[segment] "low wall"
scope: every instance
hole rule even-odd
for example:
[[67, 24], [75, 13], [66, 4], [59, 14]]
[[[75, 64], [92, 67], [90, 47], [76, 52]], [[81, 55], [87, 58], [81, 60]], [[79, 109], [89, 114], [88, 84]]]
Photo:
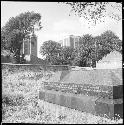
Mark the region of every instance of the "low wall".
[[55, 72], [61, 70], [68, 70], [70, 67], [66, 65], [49, 65], [35, 64], [17, 64], [7, 63], [3, 63], [1, 64], [2, 70], [6, 70], [12, 73], [23, 71], [28, 71], [39, 72], [43, 70], [44, 71], [51, 71]]
[[75, 94], [65, 93], [59, 91], [57, 92], [58, 91], [48, 90], [41, 90], [39, 94], [39, 98], [42, 100], [55, 104], [56, 104], [70, 108], [85, 112], [95, 114], [93, 115], [98, 115], [102, 116], [106, 115], [110, 118], [116, 117], [116, 114], [119, 114], [123, 119], [123, 100], [121, 99], [114, 99], [116, 100], [110, 99], [105, 99], [99, 98], [95, 96], [78, 95]]

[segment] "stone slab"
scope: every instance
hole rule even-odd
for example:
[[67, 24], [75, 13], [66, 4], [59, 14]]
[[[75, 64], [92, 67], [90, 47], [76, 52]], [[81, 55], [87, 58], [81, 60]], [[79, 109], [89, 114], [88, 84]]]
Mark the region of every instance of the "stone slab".
[[44, 84], [44, 88], [50, 90], [55, 90], [65, 92], [79, 94], [84, 94], [90, 96], [105, 97], [107, 97], [113, 99], [123, 98], [123, 85], [113, 86], [106, 86], [100, 85], [102, 86], [98, 85], [96, 86], [89, 84], [84, 84], [86, 85], [78, 84], [80, 85], [75, 84], [74, 88], [73, 86], [74, 82], [71, 86], [71, 83], [61, 83], [57, 84], [52, 82], [52, 83], [47, 84], [47, 83]]
[[[122, 75], [122, 69], [96, 69], [94, 70], [90, 70], [86, 71], [82, 70], [75, 70], [77, 71], [71, 70], [65, 70], [57, 72], [49, 79], [46, 81], [44, 81], [45, 85], [44, 84], [45, 88], [50, 88], [54, 89], [54, 90], [59, 88], [60, 91], [73, 93], [78, 94], [86, 94], [90, 96], [106, 97], [114, 99], [122, 98], [123, 96], [123, 92]], [[56, 84], [57, 83], [59, 84]]]
[[123, 85], [119, 85], [117, 86], [113, 86], [113, 97], [114, 99], [123, 98]]
[[42, 100], [46, 99], [45, 98], [45, 91], [40, 91], [39, 94], [39, 98]]
[[45, 92], [45, 101], [47, 101], [51, 103], [55, 104], [56, 96], [56, 94], [52, 92], [52, 94], [49, 90], [49, 92]]
[[96, 114], [101, 115], [99, 116], [104, 116], [105, 114], [111, 118], [113, 117], [117, 117], [116, 113], [117, 114], [119, 114], [122, 119], [123, 117], [123, 99], [113, 99], [115, 100], [104, 98], [106, 99], [101, 98], [99, 99], [95, 102], [96, 104], [95, 108], [96, 110]]
[[[39, 98], [48, 102], [57, 104], [63, 106], [67, 107], [81, 111], [94, 114], [97, 115], [98, 115], [102, 116], [107, 115], [107, 117], [111, 118], [116, 117], [116, 114], [119, 114], [122, 119], [123, 117], [123, 100], [121, 99], [115, 99], [101, 98], [93, 96], [81, 95], [70, 94], [61, 92], [57, 92], [52, 90], [45, 90], [43, 93], [42, 90], [39, 94]], [[45, 95], [44, 97], [44, 93], [45, 91]], [[42, 96], [40, 95], [43, 94]]]

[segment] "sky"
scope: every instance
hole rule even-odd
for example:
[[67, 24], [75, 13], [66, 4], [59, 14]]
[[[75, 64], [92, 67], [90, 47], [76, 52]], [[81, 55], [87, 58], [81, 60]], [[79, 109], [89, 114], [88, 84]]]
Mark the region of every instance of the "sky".
[[[10, 17], [14, 17], [22, 13], [29, 11], [33, 11], [41, 14], [41, 23], [43, 27], [41, 31], [36, 32], [36, 34], [38, 38], [38, 57], [41, 58], [42, 58], [41, 54], [39, 53], [40, 47], [44, 41], [51, 40], [58, 41], [69, 35], [74, 35], [81, 36], [86, 34], [90, 34], [94, 36], [100, 35], [102, 33], [107, 30], [111, 30], [112, 31], [122, 40], [122, 21], [117, 21], [107, 16], [104, 18], [104, 22], [98, 23], [95, 25], [88, 24], [87, 20], [86, 20], [82, 17], [75, 16], [73, 12], [72, 14], [70, 11], [72, 9], [68, 5], [56, 2], [18, 2], [2, 1], [1, 4], [1, 27], [4, 26], [9, 19]], [[107, 9], [108, 14], [109, 12], [110, 14], [112, 10], [113, 11], [113, 8], [109, 7]], [[118, 12], [116, 9], [114, 12]], [[68, 15], [71, 14], [71, 16]], [[89, 27], [90, 25], [90, 29]]]

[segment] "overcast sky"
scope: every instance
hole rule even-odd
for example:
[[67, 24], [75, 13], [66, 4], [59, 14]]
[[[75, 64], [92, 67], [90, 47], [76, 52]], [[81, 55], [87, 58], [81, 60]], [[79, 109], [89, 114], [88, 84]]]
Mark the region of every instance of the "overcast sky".
[[[88, 28], [89, 26], [86, 20], [82, 17], [80, 18], [72, 14], [69, 16], [71, 8], [67, 5], [63, 4], [59, 4], [56, 2], [8, 2], [2, 1], [1, 4], [1, 27], [4, 26], [10, 17], [14, 17], [18, 15], [23, 12], [32, 11], [37, 12], [35, 13], [40, 13], [42, 17], [41, 19], [42, 25], [43, 26], [42, 30], [36, 33], [38, 37], [38, 51], [39, 51], [39, 49], [43, 42], [47, 40], [53, 40], [58, 41], [68, 35], [77, 35], [81, 36], [88, 33], [88, 34], [92, 34], [94, 36], [99, 35], [105, 31], [108, 30], [112, 30], [122, 41], [122, 21], [116, 21], [111, 18], [107, 16], [105, 19], [105, 22], [99, 23], [95, 26], [91, 26], [90, 24], [90, 28]], [[109, 11], [114, 11], [109, 7], [108, 7]], [[41, 57], [39, 53], [39, 52], [38, 53], [38, 57]]]

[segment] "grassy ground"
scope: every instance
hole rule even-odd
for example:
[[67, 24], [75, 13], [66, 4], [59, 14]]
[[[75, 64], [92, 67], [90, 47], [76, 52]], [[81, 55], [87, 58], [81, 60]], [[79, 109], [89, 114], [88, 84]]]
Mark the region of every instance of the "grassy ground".
[[73, 109], [71, 109], [54, 104], [49, 103], [42, 100], [39, 100], [39, 90], [43, 88], [42, 83], [42, 79], [43, 73], [39, 72], [37, 73], [31, 72], [27, 72], [25, 71], [12, 74], [8, 72], [2, 71], [2, 122], [5, 123], [43, 123], [48, 124], [46, 123], [59, 124], [63, 124], [61, 123], [68, 124], [116, 124], [121, 123], [124, 121], [122, 119], [112, 120], [105, 118], [86, 113], [81, 112]]

